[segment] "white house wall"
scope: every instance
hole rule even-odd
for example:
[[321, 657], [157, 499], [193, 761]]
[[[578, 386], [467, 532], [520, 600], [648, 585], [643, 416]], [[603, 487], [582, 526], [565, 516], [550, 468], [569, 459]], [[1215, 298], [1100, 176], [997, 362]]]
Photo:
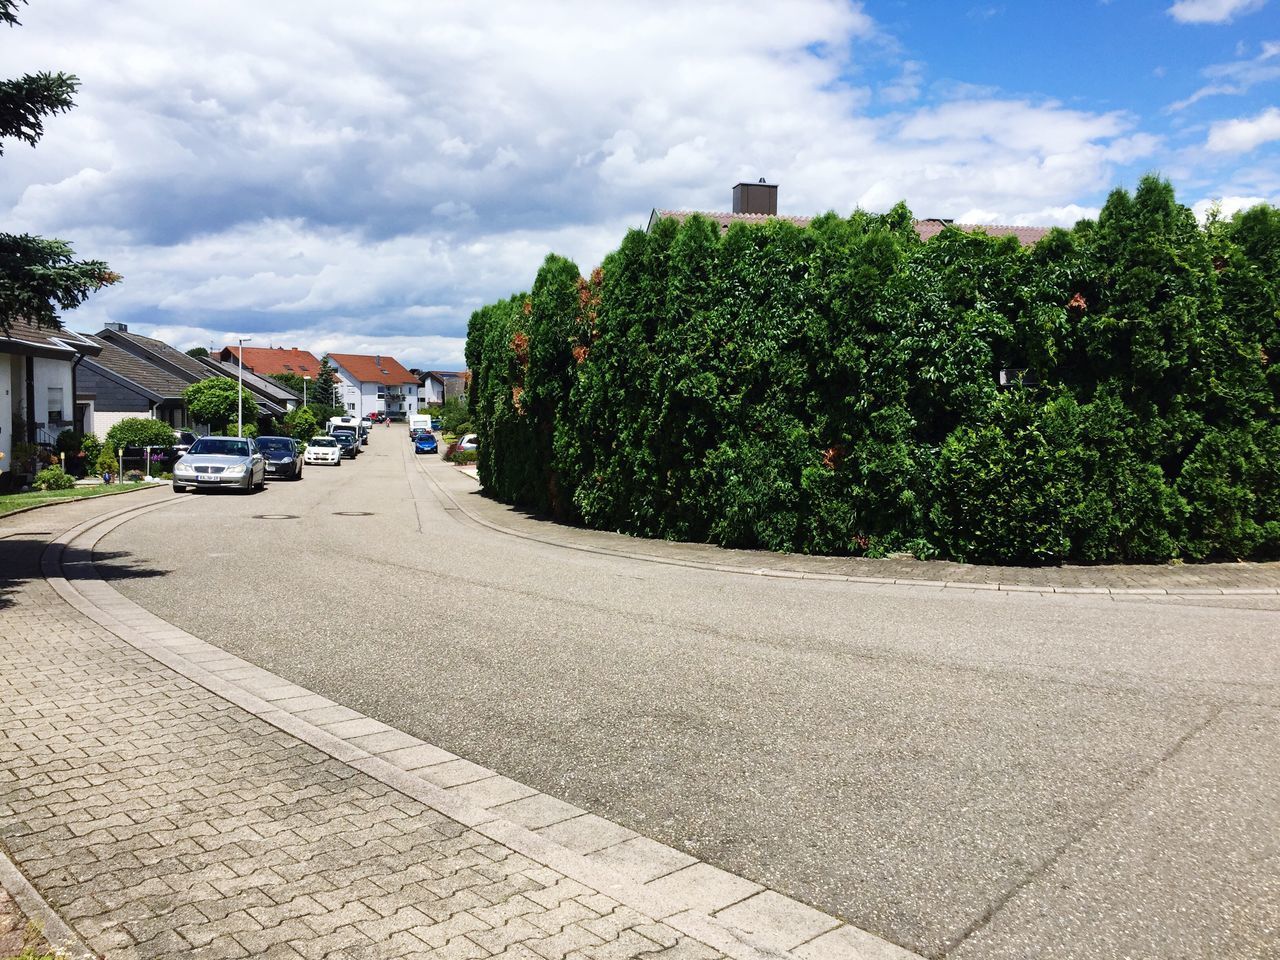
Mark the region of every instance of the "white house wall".
[[12, 429], [14, 406], [14, 395], [20, 381], [16, 380], [11, 368], [15, 361], [22, 362], [22, 358], [0, 352], [0, 453], [4, 454], [0, 462], [0, 473], [8, 472], [12, 466]]
[[117, 423], [128, 418], [154, 419], [154, 407], [152, 410], [144, 412], [119, 412], [95, 411], [93, 415], [91, 432], [95, 434], [100, 440], [105, 438], [108, 431]]

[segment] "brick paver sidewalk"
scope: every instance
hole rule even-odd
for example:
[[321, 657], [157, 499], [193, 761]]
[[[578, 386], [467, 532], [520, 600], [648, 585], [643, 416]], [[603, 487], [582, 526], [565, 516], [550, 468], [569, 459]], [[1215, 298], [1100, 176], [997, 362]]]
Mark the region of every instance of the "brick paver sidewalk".
[[[54, 530], [82, 521], [62, 536], [34, 530], [55, 518], [0, 522], [0, 567], [14, 579], [0, 579], [0, 885], [9, 871], [70, 940], [108, 957], [448, 958], [732, 960], [895, 960], [915, 956], [808, 907], [721, 871], [312, 694], [166, 624], [99, 581], [87, 556], [99, 537], [137, 512], [166, 506], [155, 496], [133, 508], [79, 506], [60, 512]], [[43, 554], [49, 582], [35, 576]]]

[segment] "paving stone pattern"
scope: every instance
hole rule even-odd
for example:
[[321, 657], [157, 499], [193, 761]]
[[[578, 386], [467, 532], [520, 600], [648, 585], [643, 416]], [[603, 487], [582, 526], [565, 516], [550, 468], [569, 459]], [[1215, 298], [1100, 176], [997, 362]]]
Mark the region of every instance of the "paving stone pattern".
[[28, 581], [12, 591], [0, 613], [0, 841], [49, 902], [93, 948], [112, 959], [153, 957], [382, 958], [407, 957], [620, 960], [633, 957], [709, 960], [722, 954], [480, 834], [262, 722], [170, 671], [78, 614], [41, 581]]

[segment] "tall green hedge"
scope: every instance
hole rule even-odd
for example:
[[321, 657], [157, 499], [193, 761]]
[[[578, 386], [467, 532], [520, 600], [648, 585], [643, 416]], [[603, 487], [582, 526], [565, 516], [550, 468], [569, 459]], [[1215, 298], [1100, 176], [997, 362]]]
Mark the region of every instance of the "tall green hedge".
[[[466, 349], [481, 482], [497, 498], [568, 521], [640, 535], [787, 551], [879, 555], [899, 550], [976, 562], [1049, 563], [1280, 556], [1280, 359], [1280, 212], [1266, 206], [1200, 226], [1163, 180], [1148, 176], [1133, 194], [1115, 190], [1097, 220], [1053, 232], [1035, 246], [949, 229], [927, 243], [919, 241], [905, 205], [883, 214], [824, 215], [803, 229], [779, 220], [721, 231], [709, 219], [661, 220], [650, 233], [632, 231], [589, 278], [564, 257], [548, 256], [528, 293], [482, 308], [470, 320]], [[1012, 386], [999, 383], [1000, 369], [1021, 370]]]

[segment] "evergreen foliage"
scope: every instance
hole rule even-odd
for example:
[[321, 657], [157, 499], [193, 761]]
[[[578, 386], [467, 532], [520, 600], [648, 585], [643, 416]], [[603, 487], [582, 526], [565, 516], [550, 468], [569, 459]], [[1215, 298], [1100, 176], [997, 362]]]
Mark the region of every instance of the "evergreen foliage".
[[880, 555], [899, 550], [976, 562], [1058, 563], [1280, 557], [1280, 376], [1271, 360], [1280, 355], [1280, 211], [1265, 206], [1199, 226], [1165, 181], [1147, 176], [1133, 193], [1114, 191], [1096, 220], [1053, 232], [1034, 247], [950, 228], [923, 244], [904, 205], [882, 215], [822, 216], [803, 229], [781, 220], [721, 230], [705, 218], [659, 221], [651, 233], [632, 231], [589, 278], [563, 257], [548, 256], [529, 292], [482, 308], [471, 316], [466, 349], [481, 482], [497, 498], [562, 519], [639, 535], [788, 551]]
[[[64, 241], [27, 235], [0, 233], [0, 331], [5, 331], [13, 321], [23, 320], [50, 327], [59, 327], [58, 309], [70, 310], [84, 301], [94, 291], [122, 279], [101, 261], [76, 261], [71, 247]], [[42, 72], [13, 79], [0, 79], [0, 157], [4, 152], [4, 140], [17, 140], [34, 147], [44, 133], [43, 118], [71, 110], [79, 81], [74, 75]], [[20, 25], [16, 15], [20, 0], [0, 0], [0, 22], [11, 27]]]

